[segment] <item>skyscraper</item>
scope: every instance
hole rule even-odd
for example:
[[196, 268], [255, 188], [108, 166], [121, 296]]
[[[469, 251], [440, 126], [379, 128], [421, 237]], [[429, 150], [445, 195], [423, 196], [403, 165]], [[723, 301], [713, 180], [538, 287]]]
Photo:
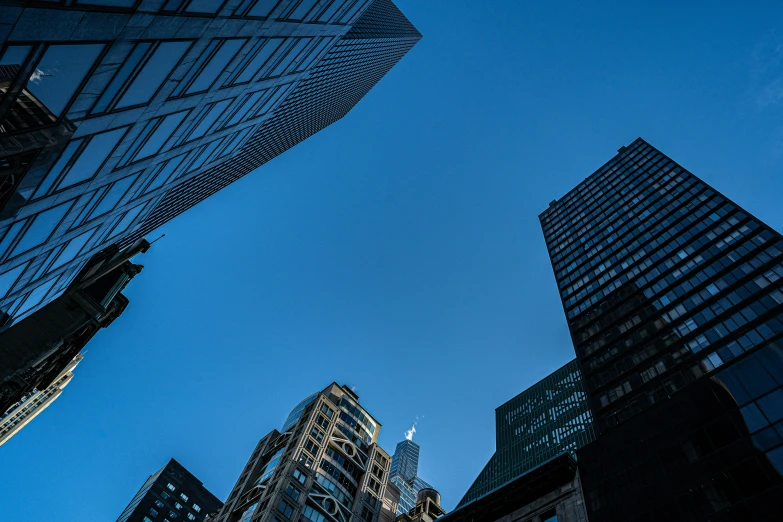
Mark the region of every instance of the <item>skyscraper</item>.
[[574, 455], [577, 449], [592, 441], [594, 437], [592, 417], [584, 390], [584, 384], [575, 359], [565, 365], [496, 409], [496, 452], [457, 506], [460, 507], [492, 491], [552, 458], [565, 452]]
[[175, 459], [171, 459], [168, 464], [150, 476], [120, 515], [116, 522], [173, 522], [180, 519], [189, 521], [202, 522], [206, 520], [207, 516], [218, 512], [222, 506], [222, 502], [206, 489], [200, 481]]
[[306, 398], [293, 409], [280, 431], [274, 430], [260, 440], [217, 518], [218, 522], [300, 522], [349, 522], [353, 520], [368, 522], [388, 522], [394, 519], [399, 495], [397, 488], [388, 484], [390, 456], [376, 444], [381, 426], [359, 403], [358, 397], [350, 388], [333, 383], [325, 389]]
[[622, 520], [779, 520], [779, 499], [783, 491], [783, 345], [783, 241], [778, 233], [644, 141], [637, 139], [560, 200], [553, 201], [540, 218], [575, 349], [596, 423], [598, 439], [577, 452], [591, 522]]
[[165, 222], [342, 117], [414, 46], [421, 36], [390, 0], [82, 0], [5, 6], [0, 24], [0, 223], [0, 309], [7, 329], [59, 297], [90, 258], [114, 244], [123, 250]]
[[415, 507], [419, 492], [423, 489], [432, 489], [432, 486], [418, 476], [418, 465], [420, 446], [412, 440], [415, 429], [415, 424], [408, 433], [408, 438], [398, 443], [392, 458], [390, 481], [400, 489], [400, 499], [396, 515], [408, 512]]

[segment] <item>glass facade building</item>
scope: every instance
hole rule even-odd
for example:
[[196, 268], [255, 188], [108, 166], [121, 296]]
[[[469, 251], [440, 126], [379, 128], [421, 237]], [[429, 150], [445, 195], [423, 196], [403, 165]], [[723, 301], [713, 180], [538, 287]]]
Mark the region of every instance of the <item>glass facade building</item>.
[[779, 520], [779, 499], [783, 491], [783, 280], [783, 242], [781, 235], [644, 141], [638, 138], [559, 201], [553, 201], [540, 218], [598, 434], [596, 441], [577, 452], [591, 521], [718, 520]]
[[496, 409], [496, 452], [458, 504], [459, 508], [482, 497], [548, 461], [564, 453], [575, 454], [576, 450], [594, 440], [593, 422], [577, 361], [573, 360]]
[[350, 522], [356, 520], [367, 522], [393, 522], [400, 493], [388, 480], [391, 458], [376, 442], [382, 426], [359, 404], [358, 397], [349, 387], [334, 384], [302, 401], [289, 414], [282, 432], [274, 430], [259, 441], [216, 520], [220, 522]]
[[8, 328], [60, 296], [92, 257], [113, 244], [123, 250], [165, 222], [342, 117], [414, 46], [421, 36], [390, 0], [65, 0], [4, 5], [0, 25], [0, 304], [1, 328]]
[[172, 522], [181, 520], [185, 521], [204, 522], [208, 516], [216, 514], [222, 506], [222, 502], [206, 489], [200, 481], [178, 462], [172, 458], [168, 464], [150, 476], [118, 518], [116, 522]]
[[408, 512], [415, 507], [418, 494], [422, 489], [433, 487], [418, 476], [418, 466], [420, 446], [411, 440], [407, 439], [398, 443], [393, 454], [390, 475], [390, 481], [400, 489], [400, 499], [396, 515], [400, 515]]

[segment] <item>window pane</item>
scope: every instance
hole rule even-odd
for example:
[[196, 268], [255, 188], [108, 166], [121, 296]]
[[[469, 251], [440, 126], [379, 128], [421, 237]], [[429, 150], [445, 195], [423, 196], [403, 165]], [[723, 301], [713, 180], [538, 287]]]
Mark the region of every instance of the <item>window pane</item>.
[[345, 0], [334, 0], [330, 6], [326, 10], [322, 12], [317, 21], [324, 22], [328, 22], [340, 7], [341, 7], [345, 4]]
[[257, 116], [262, 115], [266, 113], [272, 109], [289, 91], [293, 84], [288, 84], [278, 87], [277, 89], [269, 99], [265, 101], [261, 107], [255, 115]]
[[185, 10], [187, 12], [208, 13], [213, 14], [217, 12], [220, 8], [223, 3], [223, 0], [192, 0], [188, 6]]
[[247, 16], [262, 17], [267, 18], [277, 4], [279, 0], [257, 0], [256, 2], [247, 14]]
[[226, 40], [206, 65], [190, 86], [187, 89], [186, 93], [188, 94], [207, 90], [222, 72], [235, 55], [247, 40]]
[[252, 127], [248, 127], [248, 128], [238, 133], [232, 138], [230, 140], [224, 149], [220, 152], [220, 157], [227, 155], [234, 151], [241, 143], [243, 140], [249, 133], [252, 129]]
[[46, 177], [39, 186], [34, 195], [34, 199], [40, 197], [47, 193], [66, 165], [71, 159], [83, 140], [75, 140], [70, 142], [58, 160], [51, 169]]
[[31, 292], [20, 308], [14, 313], [14, 317], [19, 317], [34, 307], [41, 303], [45, 296], [58, 280], [58, 277], [54, 277]]
[[85, 45], [54, 45], [49, 47], [39, 62], [37, 67], [27, 84], [27, 89], [50, 111], [58, 117], [63, 111], [90, 70], [104, 48], [104, 44], [87, 44]]
[[154, 155], [159, 152], [165, 143], [171, 136], [179, 125], [187, 115], [188, 111], [184, 111], [166, 116], [163, 120], [152, 133], [133, 159], [138, 160]]
[[63, 265], [71, 261], [76, 258], [91, 237], [95, 230], [95, 228], [72, 239], [54, 262], [49, 271], [53, 271]]
[[188, 169], [189, 172], [195, 170], [203, 165], [209, 158], [212, 153], [220, 144], [224, 140], [215, 140], [202, 148], [202, 151]]
[[108, 212], [112, 210], [126, 193], [129, 188], [138, 177], [138, 175], [133, 175], [122, 179], [114, 183], [100, 202], [90, 214], [87, 219], [92, 219]]
[[0, 275], [0, 298], [2, 298], [8, 293], [19, 277], [26, 268], [29, 263], [25, 263], [11, 270]]
[[78, 4], [99, 5], [103, 6], [124, 7], [133, 7], [137, 0], [78, 0]]
[[299, 4], [292, 10], [289, 11], [286, 17], [287, 18], [295, 20], [302, 20], [313, 7], [317, 2], [319, 0], [300, 0]]
[[126, 107], [149, 102], [162, 84], [190, 47], [191, 41], [179, 41], [177, 42], [165, 42], [161, 43], [134, 80], [117, 105], [117, 107]]
[[125, 133], [128, 128], [121, 128], [94, 136], [80, 154], [78, 158], [69, 170], [65, 177], [58, 186], [58, 189], [62, 189], [80, 182], [93, 178], [101, 166], [110, 155]]
[[159, 166], [158, 172], [154, 174], [150, 183], [145, 189], [143, 194], [150, 192], [167, 183], [177, 168], [182, 162], [186, 155], [185, 153], [170, 160], [161, 166]]
[[311, 38], [300, 38], [294, 46], [276, 66], [270, 75], [271, 77], [280, 76], [288, 72], [287, 70], [298, 57], [306, 45], [310, 43]]
[[112, 232], [112, 237], [117, 235], [127, 230], [133, 221], [139, 214], [146, 205], [140, 205], [128, 211]]
[[14, 249], [11, 254], [13, 256], [20, 254], [38, 246], [48, 239], [72, 205], [72, 202], [67, 202], [39, 214], [35, 217], [33, 222]]
[[757, 403], [761, 410], [769, 420], [773, 423], [783, 419], [783, 390], [779, 389], [759, 399]]
[[331, 38], [321, 38], [320, 41], [313, 50], [309, 53], [307, 57], [301, 60], [300, 64], [297, 66], [296, 71], [299, 72], [303, 71], [309, 68], [312, 64], [319, 56], [327, 45], [331, 42]]
[[52, 45], [47, 49], [27, 84], [27, 89], [57, 117], [63, 111], [103, 50], [103, 44], [87, 44], [85, 45]]
[[367, 4], [367, 0], [357, 0], [355, 4], [345, 13], [344, 13], [340, 19], [340, 23], [347, 23]]
[[285, 40], [282, 38], [270, 38], [263, 42], [260, 48], [255, 55], [249, 53], [248, 57], [242, 62], [246, 65], [240, 66], [241, 72], [232, 83], [243, 83], [251, 81], [268, 60], [278, 49]]
[[145, 41], [136, 45], [129, 55], [122, 66], [120, 67], [115, 76], [93, 109], [92, 112], [101, 112], [105, 111], [112, 100], [130, 76], [135, 68], [141, 61], [153, 44]]
[[255, 107], [258, 102], [267, 92], [267, 90], [262, 90], [245, 96], [244, 101], [235, 111], [231, 118], [225, 125], [226, 128], [241, 122], [248, 113]]
[[225, 110], [232, 100], [225, 100], [215, 104], [209, 109], [207, 113], [191, 132], [186, 141], [191, 141], [203, 136], [220, 116], [222, 116]]

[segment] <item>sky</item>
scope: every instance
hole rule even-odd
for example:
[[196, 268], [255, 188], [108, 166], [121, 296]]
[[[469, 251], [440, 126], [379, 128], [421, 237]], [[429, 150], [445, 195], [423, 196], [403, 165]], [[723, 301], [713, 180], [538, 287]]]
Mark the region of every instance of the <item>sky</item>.
[[148, 253], [133, 260], [146, 266], [125, 292], [131, 303], [124, 315], [94, 339], [61, 398], [0, 450], [0, 504], [7, 521], [114, 521], [149, 475], [175, 457], [224, 501], [259, 438], [278, 427], [298, 401], [335, 381], [355, 387], [362, 403], [382, 424], [380, 444], [391, 453], [418, 416], [414, 441], [421, 445], [419, 475], [440, 490], [447, 511], [456, 505], [494, 451], [494, 409], [572, 359], [574, 354], [537, 216], [639, 135], [774, 228], [783, 230], [780, 196], [783, 187], [783, 4], [756, 2], [548, 2], [441, 0], [396, 0], [424, 37], [348, 116], [162, 227], [150, 239], [166, 234]]

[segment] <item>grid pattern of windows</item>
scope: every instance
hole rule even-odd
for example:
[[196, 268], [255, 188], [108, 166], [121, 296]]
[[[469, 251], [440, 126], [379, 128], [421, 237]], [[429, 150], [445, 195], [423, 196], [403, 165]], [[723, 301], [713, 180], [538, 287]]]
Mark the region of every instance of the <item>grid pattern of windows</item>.
[[593, 441], [595, 437], [592, 418], [577, 361], [573, 360], [498, 408], [496, 412], [496, 452], [459, 503], [458, 507], [468, 503], [513, 480], [539, 465], [564, 452], [572, 453]]

